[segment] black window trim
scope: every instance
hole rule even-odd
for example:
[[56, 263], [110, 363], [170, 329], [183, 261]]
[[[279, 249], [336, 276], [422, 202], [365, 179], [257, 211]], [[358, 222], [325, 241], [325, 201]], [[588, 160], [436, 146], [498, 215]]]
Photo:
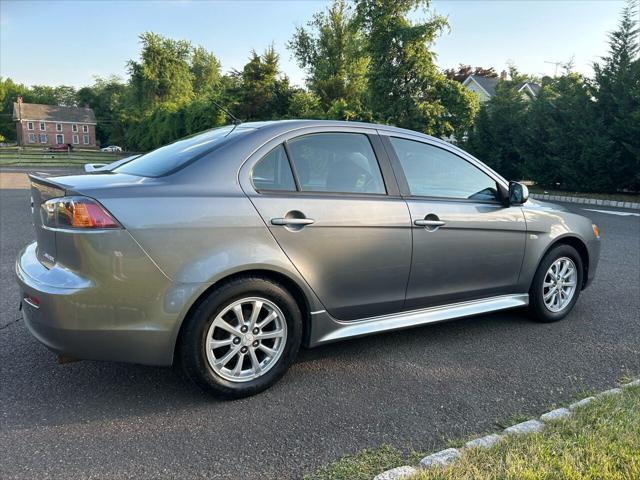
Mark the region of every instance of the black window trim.
[[[375, 198], [379, 199], [394, 198], [401, 198], [400, 190], [387, 153], [377, 132], [364, 132], [336, 130], [326, 130], [306, 132], [286, 139], [276, 145], [258, 159], [251, 167], [249, 172], [250, 182], [255, 192], [262, 195], [279, 196], [289, 196], [293, 194], [303, 196], [311, 196], [361, 198]], [[326, 191], [305, 191], [301, 189], [297, 171], [287, 142], [307, 136], [331, 133], [364, 135], [369, 141], [382, 178], [385, 193], [340, 192]], [[264, 158], [281, 145], [284, 146], [285, 151], [294, 180], [296, 190], [258, 189], [252, 179], [253, 168]]]
[[437, 148], [454, 155], [486, 175], [494, 181], [496, 185], [498, 193], [501, 197], [504, 195], [502, 183], [488, 172], [462, 156], [451, 150], [434, 142], [430, 142], [426, 140], [391, 134], [381, 135], [383, 145], [390, 159], [390, 161], [397, 179], [401, 197], [408, 200], [466, 203], [496, 205], [504, 205], [504, 199], [488, 200], [449, 197], [429, 196], [424, 196], [412, 194], [409, 187], [408, 182], [400, 161], [391, 143], [390, 138], [396, 138], [400, 140], [414, 141], [414, 142]]

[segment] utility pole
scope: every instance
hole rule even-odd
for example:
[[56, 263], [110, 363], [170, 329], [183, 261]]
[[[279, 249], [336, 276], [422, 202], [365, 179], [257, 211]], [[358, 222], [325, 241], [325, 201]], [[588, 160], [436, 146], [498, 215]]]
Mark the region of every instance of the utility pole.
[[557, 77], [557, 71], [559, 66], [563, 65], [563, 62], [553, 61], [544, 61], [544, 63], [551, 64], [555, 66], [554, 77]]

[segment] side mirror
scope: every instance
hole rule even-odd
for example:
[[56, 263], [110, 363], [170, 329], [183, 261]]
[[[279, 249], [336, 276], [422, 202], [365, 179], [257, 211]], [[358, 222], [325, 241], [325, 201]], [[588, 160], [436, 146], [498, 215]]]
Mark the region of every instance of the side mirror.
[[520, 205], [525, 203], [528, 199], [529, 195], [529, 191], [527, 186], [518, 182], [512, 181], [509, 184], [509, 205]]

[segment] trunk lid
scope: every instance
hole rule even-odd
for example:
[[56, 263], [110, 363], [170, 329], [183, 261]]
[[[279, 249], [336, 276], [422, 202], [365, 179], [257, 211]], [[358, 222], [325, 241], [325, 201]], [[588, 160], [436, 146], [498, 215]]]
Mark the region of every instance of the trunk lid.
[[44, 226], [42, 214], [43, 203], [50, 199], [64, 196], [65, 192], [64, 188], [49, 181], [45, 178], [32, 175], [28, 175], [31, 182], [31, 202], [32, 218], [35, 230], [37, 245], [37, 256], [40, 262], [47, 267], [50, 268], [54, 265], [57, 253], [55, 231]]

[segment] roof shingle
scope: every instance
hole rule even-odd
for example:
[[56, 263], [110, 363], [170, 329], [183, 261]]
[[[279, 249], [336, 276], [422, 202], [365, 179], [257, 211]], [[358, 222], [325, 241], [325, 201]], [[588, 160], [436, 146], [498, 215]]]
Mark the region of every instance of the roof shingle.
[[13, 102], [13, 120], [53, 121], [87, 123], [96, 123], [95, 115], [92, 109], [88, 107], [72, 107], [24, 103], [20, 103]]

